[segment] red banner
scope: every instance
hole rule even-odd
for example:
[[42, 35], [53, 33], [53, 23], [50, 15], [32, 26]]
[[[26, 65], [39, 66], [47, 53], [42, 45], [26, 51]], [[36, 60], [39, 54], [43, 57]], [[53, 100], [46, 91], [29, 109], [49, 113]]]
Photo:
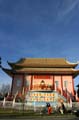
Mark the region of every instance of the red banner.
[[50, 79], [50, 75], [34, 75], [34, 79]]

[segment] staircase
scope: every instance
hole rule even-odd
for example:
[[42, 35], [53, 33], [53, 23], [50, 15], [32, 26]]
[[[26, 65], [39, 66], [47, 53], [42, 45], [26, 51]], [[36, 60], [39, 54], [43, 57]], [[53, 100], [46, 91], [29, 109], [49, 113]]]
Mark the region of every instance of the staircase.
[[58, 102], [64, 101], [62, 102], [67, 102], [66, 96], [65, 98], [63, 95], [62, 95], [58, 93], [58, 99], [62, 101], [60, 101]]

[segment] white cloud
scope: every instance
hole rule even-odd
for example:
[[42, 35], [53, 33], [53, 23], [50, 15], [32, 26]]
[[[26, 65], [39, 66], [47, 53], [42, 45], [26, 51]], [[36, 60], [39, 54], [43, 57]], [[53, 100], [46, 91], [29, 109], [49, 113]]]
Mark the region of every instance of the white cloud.
[[70, 15], [71, 11], [72, 13], [73, 11], [79, 3], [79, 0], [66, 0], [62, 1], [62, 5], [61, 3], [58, 9], [59, 10], [57, 14], [57, 21], [61, 21], [63, 19], [68, 15]]

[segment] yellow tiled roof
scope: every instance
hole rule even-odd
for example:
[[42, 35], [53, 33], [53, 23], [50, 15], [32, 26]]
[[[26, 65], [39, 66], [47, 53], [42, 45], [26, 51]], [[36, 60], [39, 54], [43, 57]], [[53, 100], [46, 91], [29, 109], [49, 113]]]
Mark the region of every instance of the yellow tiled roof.
[[14, 74], [14, 72], [19, 74], [19, 73], [34, 74], [52, 74], [63, 75], [61, 74], [68, 75], [72, 75], [74, 77], [78, 75], [79, 75], [79, 70], [75, 70], [74, 68], [79, 64], [75, 63], [71, 63], [66, 60], [67, 59], [61, 58], [25, 58], [21, 59], [18, 61], [14, 63], [12, 63], [8, 62], [8, 63], [11, 67], [11, 70], [5, 69], [4, 70], [6, 73], [12, 75], [13, 72]]
[[16, 66], [31, 67], [76, 67], [77, 65], [77, 63], [71, 63], [66, 60], [67, 59], [61, 58], [25, 58], [27, 59], [23, 58], [25, 59], [21, 59], [15, 63], [8, 63], [13, 67], [14, 65], [16, 69]]
[[5, 71], [8, 75], [12, 76], [12, 73], [16, 73], [21, 74], [21, 73], [25, 74], [23, 73], [30, 74], [46, 74], [59, 75], [72, 75], [73, 77], [77, 77], [75, 76], [79, 75], [79, 70], [75, 70], [71, 68], [65, 68], [67, 69], [63, 68], [59, 69], [61, 68], [23, 68], [21, 69], [15, 70], [15, 71], [7, 69], [3, 69], [3, 71]]

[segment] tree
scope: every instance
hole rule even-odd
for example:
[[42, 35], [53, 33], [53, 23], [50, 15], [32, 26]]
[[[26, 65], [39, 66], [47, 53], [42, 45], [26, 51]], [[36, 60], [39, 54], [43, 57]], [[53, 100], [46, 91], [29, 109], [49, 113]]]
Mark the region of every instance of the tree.
[[2, 86], [0, 90], [0, 92], [4, 95], [5, 95], [10, 92], [10, 84], [2, 84]]
[[79, 97], [79, 89], [78, 87], [77, 94], [78, 99]]
[[79, 84], [75, 87], [78, 87], [77, 92], [77, 96], [79, 99]]

